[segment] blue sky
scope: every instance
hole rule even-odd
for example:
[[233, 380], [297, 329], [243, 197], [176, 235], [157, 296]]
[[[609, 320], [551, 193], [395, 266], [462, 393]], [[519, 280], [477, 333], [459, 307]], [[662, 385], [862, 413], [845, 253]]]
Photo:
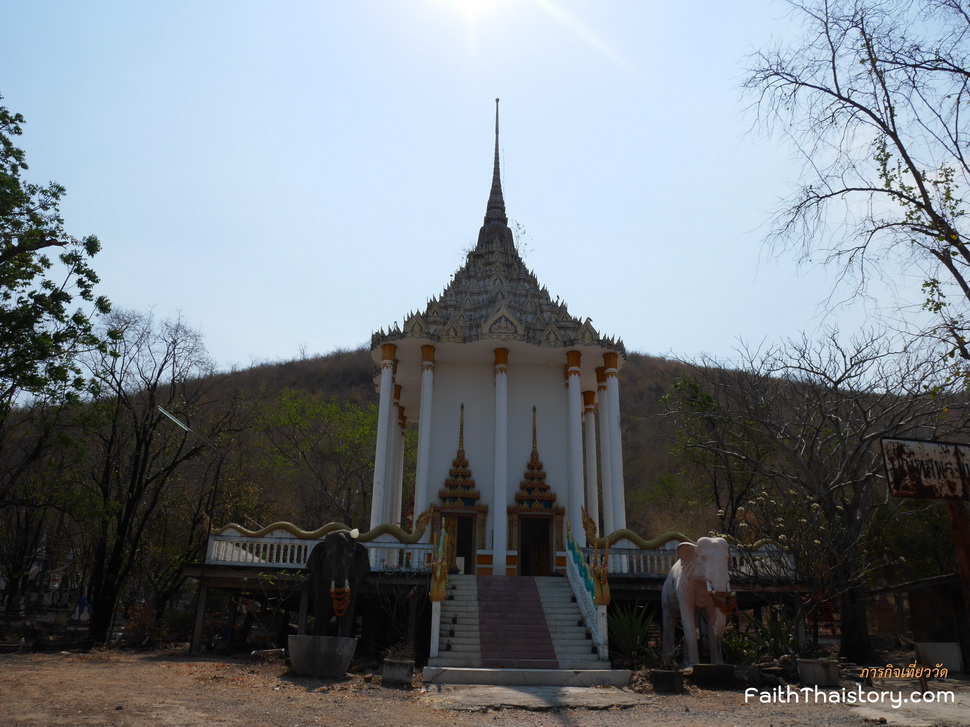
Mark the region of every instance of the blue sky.
[[851, 333], [883, 302], [826, 312], [833, 273], [798, 268], [789, 256], [775, 257], [764, 245], [773, 213], [801, 170], [782, 139], [760, 135], [739, 89], [747, 54], [791, 32], [784, 3], [771, 0], [687, 4], [644, 0], [439, 0], [55, 2], [9, 0], [4, 5], [0, 88], [6, 107], [27, 117], [23, 138], [32, 181], [57, 180], [68, 188], [62, 211], [72, 235], [98, 234], [104, 247], [94, 264], [114, 306], [183, 317], [203, 334], [210, 352], [222, 369], [358, 346], [441, 291], [478, 235], [491, 178], [495, 97], [501, 97], [503, 182], [508, 216], [521, 226], [525, 261], [552, 293], [605, 334], [622, 337], [628, 349], [662, 355], [733, 357], [739, 340], [769, 343], [835, 322]]

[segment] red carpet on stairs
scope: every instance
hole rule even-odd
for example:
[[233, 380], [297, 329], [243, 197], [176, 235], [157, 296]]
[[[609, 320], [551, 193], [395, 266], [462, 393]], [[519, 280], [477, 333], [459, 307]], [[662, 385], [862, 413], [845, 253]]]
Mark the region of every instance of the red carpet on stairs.
[[558, 663], [539, 594], [534, 577], [479, 576], [477, 580], [479, 617], [479, 631], [482, 668], [488, 668], [557, 669]]

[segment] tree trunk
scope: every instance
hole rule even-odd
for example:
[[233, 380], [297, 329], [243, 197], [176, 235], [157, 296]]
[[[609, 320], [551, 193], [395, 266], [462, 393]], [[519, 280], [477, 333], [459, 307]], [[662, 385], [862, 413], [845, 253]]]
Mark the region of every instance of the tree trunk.
[[841, 635], [839, 656], [857, 664], [874, 664], [876, 657], [870, 641], [868, 629], [867, 588], [863, 585], [857, 585], [849, 588], [842, 593], [840, 601], [841, 619]]
[[26, 604], [23, 597], [26, 581], [26, 576], [16, 575], [11, 575], [7, 581], [7, 585], [5, 615], [8, 617], [18, 617], [26, 614]]
[[117, 568], [111, 568], [115, 563], [114, 553], [108, 562], [107, 544], [100, 544], [96, 550], [95, 564], [91, 580], [91, 587], [89, 595], [91, 614], [88, 631], [90, 637], [97, 643], [107, 643], [120, 588], [120, 584], [117, 576]]
[[118, 588], [113, 579], [107, 579], [97, 593], [93, 591], [90, 598], [91, 610], [91, 618], [89, 624], [89, 636], [97, 643], [106, 643], [110, 635], [114, 612], [118, 597]]

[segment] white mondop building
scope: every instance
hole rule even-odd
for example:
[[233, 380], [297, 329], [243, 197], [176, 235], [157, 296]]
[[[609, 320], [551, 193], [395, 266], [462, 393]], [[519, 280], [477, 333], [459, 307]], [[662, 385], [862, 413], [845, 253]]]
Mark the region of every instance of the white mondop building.
[[379, 365], [379, 417], [370, 526], [401, 522], [403, 482], [403, 430], [408, 419], [419, 423], [413, 514], [434, 508], [433, 530], [443, 526], [452, 535], [454, 563], [464, 572], [482, 575], [546, 575], [563, 565], [563, 518], [580, 544], [584, 542], [581, 513], [584, 506], [602, 534], [626, 527], [617, 372], [625, 359], [622, 341], [601, 337], [589, 322], [570, 315], [564, 303], [553, 300], [521, 260], [508, 225], [499, 172], [498, 111], [497, 107], [493, 178], [484, 221], [476, 245], [441, 295], [429, 301], [425, 310], [408, 316], [401, 327], [372, 336], [372, 356]]

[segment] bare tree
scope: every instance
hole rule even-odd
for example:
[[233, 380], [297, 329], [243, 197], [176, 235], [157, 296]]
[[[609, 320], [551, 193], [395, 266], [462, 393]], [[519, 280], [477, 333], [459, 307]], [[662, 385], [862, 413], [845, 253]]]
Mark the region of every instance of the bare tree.
[[[30, 604], [26, 600], [29, 590], [39, 594], [39, 578], [45, 573], [62, 530], [65, 515], [76, 504], [75, 493], [68, 483], [74, 449], [71, 426], [77, 407], [60, 398], [45, 399], [35, 398], [16, 408], [7, 417], [7, 432], [0, 436], [0, 571], [6, 580], [0, 610], [10, 615], [23, 613]], [[28, 586], [33, 579], [35, 588]]]
[[886, 550], [872, 546], [880, 537], [874, 526], [892, 519], [874, 517], [875, 511], [889, 502], [878, 440], [887, 436], [927, 438], [964, 429], [966, 412], [961, 402], [945, 394], [944, 377], [931, 357], [892, 347], [885, 339], [868, 334], [844, 345], [833, 332], [824, 341], [793, 340], [763, 352], [745, 352], [743, 367], [735, 371], [694, 363], [689, 386], [670, 402], [688, 440], [686, 447], [704, 462], [715, 461], [720, 469], [735, 469], [746, 483], [752, 475], [761, 479], [757, 491], [734, 515], [739, 528], [753, 531], [748, 540], [769, 536], [786, 542], [802, 576], [818, 584], [840, 608], [842, 630], [840, 654], [858, 663], [870, 663], [874, 656], [869, 642], [866, 609], [866, 583], [884, 563]]
[[946, 342], [955, 357], [970, 361], [967, 314], [970, 309], [970, 226], [965, 216], [970, 188], [966, 107], [970, 98], [970, 14], [961, 0], [789, 0], [794, 18], [804, 29], [801, 41], [755, 54], [745, 86], [756, 97], [755, 110], [768, 129], [788, 136], [806, 161], [803, 181], [782, 210], [774, 233], [780, 243], [800, 250], [805, 260], [832, 264], [863, 293], [872, 273], [888, 271], [887, 281], [902, 268], [923, 278], [924, 307], [937, 317], [928, 335]]
[[[146, 540], [166, 536], [158, 524], [171, 496], [184, 496], [187, 485], [181, 477], [194, 459], [217, 459], [210, 445], [239, 427], [240, 412], [230, 392], [221, 391], [199, 334], [179, 320], [157, 323], [150, 314], [114, 312], [107, 323], [122, 333], [113, 355], [96, 356], [89, 362], [98, 387], [94, 405], [95, 425], [91, 427], [86, 456], [86, 471], [81, 484], [86, 490], [93, 557], [89, 597], [92, 608], [90, 635], [97, 641], [106, 640], [119, 596], [147, 550]], [[213, 506], [211, 480], [195, 480], [194, 492], [182, 512], [199, 526], [204, 510]], [[203, 536], [201, 527], [192, 527], [182, 551], [193, 553]], [[160, 410], [160, 406], [183, 422], [186, 428], [178, 427]]]

